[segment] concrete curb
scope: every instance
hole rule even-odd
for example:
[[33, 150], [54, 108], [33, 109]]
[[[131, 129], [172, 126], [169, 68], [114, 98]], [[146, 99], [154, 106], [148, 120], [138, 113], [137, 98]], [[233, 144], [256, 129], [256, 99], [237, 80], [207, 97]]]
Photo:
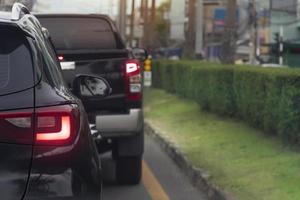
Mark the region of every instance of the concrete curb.
[[154, 126], [150, 122], [146, 121], [144, 126], [146, 134], [155, 139], [163, 149], [171, 158], [184, 173], [195, 187], [202, 191], [207, 195], [210, 200], [233, 200], [235, 199], [221, 189], [209, 182], [210, 175], [202, 169], [197, 168], [190, 163], [186, 157], [176, 146], [166, 139], [157, 131], [156, 131]]

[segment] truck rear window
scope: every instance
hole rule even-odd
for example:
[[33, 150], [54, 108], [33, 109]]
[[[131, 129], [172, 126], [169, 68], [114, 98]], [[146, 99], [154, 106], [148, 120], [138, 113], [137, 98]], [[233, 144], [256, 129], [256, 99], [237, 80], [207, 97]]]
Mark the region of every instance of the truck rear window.
[[25, 36], [14, 28], [4, 26], [0, 26], [0, 95], [4, 95], [6, 94], [13, 93], [27, 89], [34, 86], [33, 67], [31, 54]]
[[75, 50], [98, 49], [117, 49], [117, 44], [116, 39], [109, 23], [105, 20], [97, 18], [88, 18], [66, 17], [61, 18], [59, 17], [46, 18], [43, 17], [39, 18], [42, 25], [48, 29], [55, 47], [59, 50]]

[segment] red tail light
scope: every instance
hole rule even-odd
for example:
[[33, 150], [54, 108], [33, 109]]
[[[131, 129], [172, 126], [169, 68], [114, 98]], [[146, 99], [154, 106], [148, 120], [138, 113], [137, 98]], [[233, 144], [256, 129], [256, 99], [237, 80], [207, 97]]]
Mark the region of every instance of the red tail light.
[[77, 126], [80, 122], [79, 112], [74, 105], [63, 105], [65, 106], [60, 106], [41, 108], [37, 109], [36, 114], [36, 144], [49, 145], [54, 145], [67, 144], [73, 140], [77, 132]]
[[137, 101], [141, 100], [142, 96], [142, 78], [140, 65], [139, 61], [135, 60], [128, 60], [125, 65], [125, 88], [127, 96], [127, 100], [130, 101]]
[[59, 61], [63, 61], [64, 60], [64, 56], [60, 55], [59, 54], [58, 59]]
[[32, 144], [34, 143], [38, 145], [65, 145], [73, 141], [76, 135], [78, 127], [77, 127], [80, 122], [79, 112], [75, 106], [71, 105], [64, 105], [62, 106], [57, 106], [41, 108], [36, 109], [35, 114], [33, 109], [6, 112], [0, 113], [0, 142], [3, 142], [19, 144]]
[[[58, 119], [60, 126], [60, 130], [56, 132], [57, 131], [50, 132], [52, 131], [46, 132], [37, 133], [36, 138], [37, 141], [49, 141], [62, 140], [66, 140], [70, 138], [71, 134], [71, 120], [70, 116], [61, 116], [63, 117], [58, 117], [60, 119]], [[38, 118], [38, 127], [44, 128], [42, 127], [44, 126], [39, 125], [39, 121], [48, 121], [48, 120], [52, 123], [52, 121], [56, 121], [55, 118], [57, 117], [51, 117], [48, 119], [48, 117], [44, 118]], [[55, 123], [54, 124], [49, 126], [50, 128], [58, 126]], [[48, 128], [47, 125], [46, 128]]]

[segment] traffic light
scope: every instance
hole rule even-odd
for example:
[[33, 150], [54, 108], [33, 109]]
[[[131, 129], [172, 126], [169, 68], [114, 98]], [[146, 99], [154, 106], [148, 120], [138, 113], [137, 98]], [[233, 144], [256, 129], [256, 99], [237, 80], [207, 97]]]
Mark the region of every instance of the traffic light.
[[278, 33], [274, 33], [274, 38], [272, 39], [274, 39], [276, 46], [278, 44], [279, 46], [280, 42], [281, 38], [280, 40], [280, 34]]
[[283, 42], [282, 38], [279, 33], [274, 33], [274, 38], [273, 36], [274, 42], [275, 43], [273, 48], [273, 52], [275, 56], [277, 61], [278, 61], [279, 64], [280, 62], [280, 57], [282, 57], [283, 49]]

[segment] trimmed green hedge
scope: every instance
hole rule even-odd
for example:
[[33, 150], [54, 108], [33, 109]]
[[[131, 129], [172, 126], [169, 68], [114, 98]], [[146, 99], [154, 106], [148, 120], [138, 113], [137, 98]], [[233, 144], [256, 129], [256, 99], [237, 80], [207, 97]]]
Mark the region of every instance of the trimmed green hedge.
[[154, 87], [161, 88], [177, 95], [195, 100], [205, 110], [214, 112], [221, 115], [235, 117], [244, 121], [271, 134], [278, 134], [283, 140], [295, 143], [300, 143], [300, 70], [283, 68], [281, 69], [256, 67], [252, 66], [231, 66], [212, 63], [184, 61], [159, 61], [154, 63], [153, 70], [153, 83]]

